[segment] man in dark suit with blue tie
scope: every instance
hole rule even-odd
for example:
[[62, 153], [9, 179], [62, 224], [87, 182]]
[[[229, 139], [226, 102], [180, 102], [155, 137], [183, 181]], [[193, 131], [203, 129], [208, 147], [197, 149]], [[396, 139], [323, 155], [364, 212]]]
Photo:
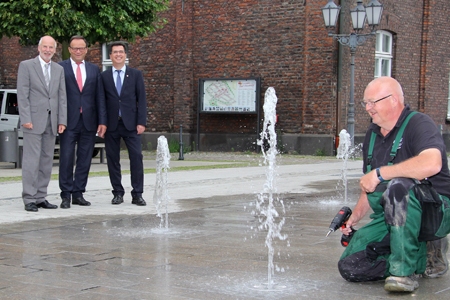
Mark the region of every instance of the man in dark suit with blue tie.
[[112, 191], [113, 195], [112, 204], [122, 204], [125, 191], [121, 183], [120, 152], [120, 141], [123, 139], [127, 148], [130, 161], [130, 167], [132, 191], [132, 204], [145, 207], [146, 203], [142, 196], [143, 192], [143, 184], [144, 180], [141, 135], [145, 130], [147, 114], [146, 105], [146, 96], [143, 76], [141, 71], [129, 67], [125, 65], [127, 54], [127, 44], [123, 42], [119, 41], [109, 43], [110, 54], [110, 58], [114, 64], [112, 68], [101, 73], [105, 94], [108, 122], [105, 137], [105, 146], [109, 175], [113, 190]]
[[[70, 58], [60, 63], [64, 70], [67, 95], [67, 127], [64, 133], [60, 135], [59, 183], [62, 201], [60, 208], [70, 208], [71, 200], [73, 205], [88, 206], [92, 204], [83, 197], [87, 183], [97, 132], [100, 137], [105, 135], [107, 119], [104, 92], [99, 67], [84, 60], [88, 50], [86, 39], [82, 36], [74, 36], [70, 39], [69, 46]], [[76, 147], [76, 160], [75, 173], [73, 168]]]

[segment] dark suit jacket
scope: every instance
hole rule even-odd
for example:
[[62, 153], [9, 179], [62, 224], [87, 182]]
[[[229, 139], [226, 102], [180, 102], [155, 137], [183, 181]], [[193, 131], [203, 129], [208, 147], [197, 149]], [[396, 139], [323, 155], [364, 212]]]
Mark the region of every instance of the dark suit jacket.
[[77, 124], [80, 117], [80, 107], [82, 107], [83, 115], [83, 120], [85, 128], [90, 131], [96, 131], [99, 124], [103, 125], [107, 125], [107, 118], [104, 91], [99, 68], [95, 65], [85, 61], [86, 77], [82, 92], [79, 90], [71, 63], [71, 59], [66, 59], [59, 64], [64, 68], [67, 97], [67, 130], [73, 130]]
[[101, 73], [105, 92], [106, 105], [108, 117], [107, 131], [113, 131], [117, 128], [119, 112], [119, 105], [120, 105], [122, 120], [127, 130], [131, 131], [136, 130], [136, 126], [139, 125], [146, 126], [147, 112], [146, 96], [144, 82], [142, 72], [136, 69], [130, 68], [127, 65], [120, 96], [118, 94], [115, 85], [112, 72], [112, 68]]

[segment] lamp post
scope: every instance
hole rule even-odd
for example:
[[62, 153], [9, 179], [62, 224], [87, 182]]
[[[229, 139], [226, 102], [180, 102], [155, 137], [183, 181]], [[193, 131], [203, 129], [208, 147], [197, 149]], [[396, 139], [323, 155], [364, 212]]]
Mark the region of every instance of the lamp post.
[[[351, 138], [351, 145], [354, 146], [354, 125], [355, 121], [354, 116], [354, 70], [355, 64], [354, 60], [357, 46], [364, 44], [367, 39], [376, 34], [375, 28], [380, 24], [383, 9], [383, 5], [376, 0], [371, 0], [367, 6], [363, 6], [362, 1], [358, 0], [356, 8], [350, 11], [354, 32], [347, 34], [340, 34], [328, 33], [329, 36], [337, 40], [340, 44], [350, 47], [351, 59], [350, 70], [351, 68], [350, 91], [350, 99], [348, 104], [347, 123], [348, 132]], [[322, 9], [325, 26], [328, 30], [335, 30], [339, 12], [340, 12], [340, 7], [335, 4], [333, 0], [329, 0], [327, 4]], [[364, 28], [366, 19], [368, 24], [372, 30], [369, 34], [365, 34], [358, 33]]]

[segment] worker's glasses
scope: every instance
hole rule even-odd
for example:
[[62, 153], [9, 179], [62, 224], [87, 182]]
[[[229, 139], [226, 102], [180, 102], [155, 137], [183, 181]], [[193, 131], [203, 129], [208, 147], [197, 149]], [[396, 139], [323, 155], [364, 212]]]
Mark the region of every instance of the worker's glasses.
[[375, 106], [376, 103], [385, 99], [393, 95], [391, 94], [389, 95], [374, 101], [362, 101], [360, 102], [363, 107], [366, 108], [367, 106], [371, 107]]

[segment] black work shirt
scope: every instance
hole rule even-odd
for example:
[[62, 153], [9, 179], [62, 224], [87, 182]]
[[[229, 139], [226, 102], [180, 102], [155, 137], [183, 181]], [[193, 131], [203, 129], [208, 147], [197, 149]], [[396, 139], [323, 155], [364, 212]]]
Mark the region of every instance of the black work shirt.
[[[435, 123], [428, 115], [418, 112], [409, 121], [405, 129], [401, 140], [398, 147], [397, 153], [393, 162], [395, 164], [416, 156], [424, 150], [435, 148], [441, 152], [442, 162], [442, 168], [440, 172], [428, 178], [438, 193], [450, 197], [450, 175], [446, 153], [446, 148], [442, 137]], [[366, 174], [368, 161], [368, 149], [372, 132], [375, 132], [377, 136], [375, 142], [371, 164], [372, 170], [387, 165], [391, 160], [390, 153], [397, 134], [405, 118], [411, 111], [409, 106], [405, 106], [394, 128], [384, 137], [381, 133], [381, 128], [377, 125], [373, 123], [370, 125], [366, 133], [363, 145], [363, 156], [364, 160], [363, 171]]]

